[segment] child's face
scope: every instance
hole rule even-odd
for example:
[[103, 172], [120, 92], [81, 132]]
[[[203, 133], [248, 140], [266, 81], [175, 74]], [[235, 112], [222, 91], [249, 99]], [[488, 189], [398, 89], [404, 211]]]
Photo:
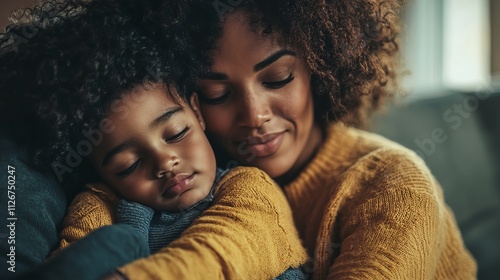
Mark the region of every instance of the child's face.
[[105, 182], [124, 198], [131, 201], [135, 201], [161, 211], [179, 211], [192, 205], [204, 198], [208, 194], [215, 179], [216, 166], [214, 153], [204, 133], [205, 125], [200, 115], [196, 113], [183, 101], [178, 105], [166, 92], [163, 86], [145, 88], [139, 87], [130, 93], [125, 94], [119, 101], [111, 106], [107, 116], [109, 122], [101, 143], [97, 145], [90, 156], [91, 162]]

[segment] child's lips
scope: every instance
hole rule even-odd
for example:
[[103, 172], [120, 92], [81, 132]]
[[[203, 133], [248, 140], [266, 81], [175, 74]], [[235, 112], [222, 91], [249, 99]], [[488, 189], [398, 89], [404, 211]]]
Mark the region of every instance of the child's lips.
[[190, 174], [182, 173], [176, 175], [168, 180], [165, 185], [165, 190], [163, 194], [163, 196], [170, 197], [176, 196], [187, 190], [190, 187], [194, 174]]

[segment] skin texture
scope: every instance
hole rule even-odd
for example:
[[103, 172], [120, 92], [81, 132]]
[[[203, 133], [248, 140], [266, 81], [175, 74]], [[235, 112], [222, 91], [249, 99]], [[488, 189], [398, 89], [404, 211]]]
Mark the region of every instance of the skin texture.
[[216, 167], [214, 153], [204, 133], [205, 126], [201, 117], [190, 109], [188, 104], [184, 101], [176, 102], [166, 93], [164, 88], [160, 86], [137, 88], [131, 92], [123, 95], [120, 101], [128, 105], [128, 110], [115, 111], [110, 109], [106, 117], [112, 125], [109, 133], [104, 133], [103, 140], [93, 151], [90, 156], [91, 163], [105, 182], [126, 199], [146, 205], [160, 211], [178, 211], [186, 208], [206, 197], [212, 186], [215, 176]]
[[205, 120], [208, 132], [218, 145], [222, 146], [239, 164], [254, 166], [263, 170], [280, 183], [285, 183], [309, 161], [322, 141], [322, 133], [319, 124], [315, 121], [313, 99], [310, 87], [310, 74], [303, 59], [297, 56], [294, 50], [280, 44], [272, 35], [262, 36], [252, 30], [240, 13], [236, 13], [229, 16], [224, 24], [223, 34], [217, 43], [217, 47], [213, 53], [213, 63], [209, 73], [201, 80], [197, 96], [192, 104], [194, 110], [200, 110]]

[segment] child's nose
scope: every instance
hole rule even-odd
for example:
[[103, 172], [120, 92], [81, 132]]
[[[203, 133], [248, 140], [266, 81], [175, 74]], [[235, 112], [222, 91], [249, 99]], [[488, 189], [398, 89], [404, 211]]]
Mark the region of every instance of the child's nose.
[[180, 163], [180, 159], [176, 156], [169, 153], [163, 153], [165, 154], [158, 156], [158, 161], [157, 168], [155, 172], [155, 177], [160, 178], [164, 177], [166, 173], [170, 173], [173, 172], [174, 168]]

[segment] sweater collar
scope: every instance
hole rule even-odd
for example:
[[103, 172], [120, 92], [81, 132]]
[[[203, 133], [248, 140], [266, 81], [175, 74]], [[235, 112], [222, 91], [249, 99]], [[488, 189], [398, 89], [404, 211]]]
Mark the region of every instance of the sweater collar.
[[354, 155], [351, 153], [353, 152], [352, 148], [356, 143], [356, 137], [352, 130], [351, 130], [342, 123], [337, 123], [327, 126], [325, 138], [321, 146], [318, 150], [316, 154], [299, 175], [290, 183], [283, 188], [285, 192], [292, 192], [304, 190], [304, 188], [313, 188], [325, 177], [330, 177], [336, 173], [341, 169], [350, 163]]

